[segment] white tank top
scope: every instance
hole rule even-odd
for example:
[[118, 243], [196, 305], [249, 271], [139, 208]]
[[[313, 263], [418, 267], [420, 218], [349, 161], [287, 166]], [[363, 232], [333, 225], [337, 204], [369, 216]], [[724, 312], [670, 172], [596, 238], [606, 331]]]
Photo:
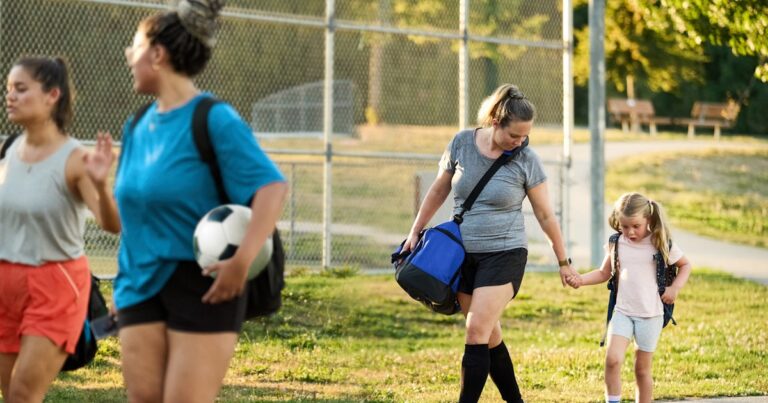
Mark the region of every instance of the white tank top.
[[21, 135], [9, 148], [4, 159], [0, 161], [0, 260], [36, 266], [51, 261], [64, 261], [81, 257], [84, 252], [84, 235], [87, 207], [83, 202], [76, 199], [67, 186], [65, 175], [66, 162], [73, 151], [81, 145], [77, 140], [70, 138], [57, 150], [43, 161], [31, 164], [21, 161], [17, 153], [19, 144], [25, 141], [26, 135]]

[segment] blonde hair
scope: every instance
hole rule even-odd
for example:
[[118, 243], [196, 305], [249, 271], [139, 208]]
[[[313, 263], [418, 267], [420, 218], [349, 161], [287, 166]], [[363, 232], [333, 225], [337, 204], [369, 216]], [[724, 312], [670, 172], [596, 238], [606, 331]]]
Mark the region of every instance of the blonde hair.
[[624, 194], [614, 203], [614, 208], [608, 219], [609, 226], [618, 232], [621, 232], [621, 225], [619, 221], [619, 217], [629, 217], [641, 215], [649, 221], [651, 237], [651, 242], [662, 255], [666, 263], [668, 261], [669, 253], [669, 242], [671, 236], [667, 222], [666, 215], [662, 206], [657, 202], [648, 198], [640, 193], [633, 192]]
[[535, 107], [515, 85], [509, 84], [503, 84], [495, 90], [493, 94], [485, 98], [478, 111], [477, 122], [480, 127], [491, 127], [495, 119], [501, 127], [505, 127], [511, 122], [518, 122], [516, 121], [528, 122], [533, 120], [535, 115]]

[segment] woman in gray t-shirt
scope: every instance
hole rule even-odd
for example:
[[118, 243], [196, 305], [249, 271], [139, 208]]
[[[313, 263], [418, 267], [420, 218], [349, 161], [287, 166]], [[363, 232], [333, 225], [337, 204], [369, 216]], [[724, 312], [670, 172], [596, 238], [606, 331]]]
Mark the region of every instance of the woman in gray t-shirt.
[[[458, 297], [462, 311], [467, 318], [465, 350], [462, 362], [460, 402], [477, 402], [489, 374], [498, 388], [504, 400], [510, 402], [522, 402], [511, 359], [503, 342], [499, 319], [506, 305], [519, 291], [527, 260], [527, 243], [522, 212], [522, 201], [528, 197], [540, 226], [548, 238], [559, 261], [561, 280], [564, 286], [567, 280], [576, 274], [567, 256], [558, 222], [549, 201], [546, 177], [540, 160], [534, 151], [526, 147], [513, 159], [499, 169], [480, 194], [471, 210], [465, 213], [460, 228], [467, 256], [463, 265]], [[521, 146], [531, 131], [535, 112], [534, 106], [514, 85], [504, 84], [484, 101], [478, 114], [479, 129], [460, 131], [448, 145], [440, 162], [440, 170], [421, 206], [404, 246], [404, 251], [415, 248], [421, 231], [453, 189], [454, 193], [454, 212], [459, 214], [462, 205], [480, 179], [501, 154]]]

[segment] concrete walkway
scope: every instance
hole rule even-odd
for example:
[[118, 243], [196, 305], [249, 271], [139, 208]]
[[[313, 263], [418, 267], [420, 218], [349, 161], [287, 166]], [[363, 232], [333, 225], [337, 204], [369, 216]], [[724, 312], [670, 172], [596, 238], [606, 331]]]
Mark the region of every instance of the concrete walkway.
[[768, 396], [752, 396], [750, 397], [735, 397], [713, 398], [700, 399], [694, 398], [682, 400], [669, 401], [667, 400], [658, 400], [655, 402], [675, 402], [698, 403], [712, 403], [716, 402], [729, 403], [768, 403]]
[[[696, 235], [673, 227], [673, 236], [695, 267], [709, 267], [724, 270], [737, 276], [768, 285], [768, 249], [744, 246]], [[573, 150], [573, 162], [571, 174], [570, 232], [572, 257], [577, 267], [588, 267], [590, 263], [591, 221], [590, 170], [590, 144], [575, 144]], [[715, 142], [709, 139], [702, 140], [623, 142], [610, 142], [605, 145], [606, 163], [619, 160], [624, 157], [657, 152], [683, 150], [701, 150], [711, 148], [732, 149], [752, 147], [768, 148], [768, 145], [756, 143], [744, 144], [728, 142]], [[561, 146], [533, 146], [543, 159], [556, 159], [560, 152]], [[607, 217], [611, 210], [611, 204], [606, 202], [603, 222], [605, 222], [604, 233], [606, 237], [614, 231], [607, 226]], [[548, 165], [548, 175], [552, 178], [557, 178], [556, 168]], [[532, 216], [526, 224], [529, 228], [537, 228]], [[540, 253], [550, 255], [552, 251], [546, 252], [547, 247]], [[542, 231], [528, 231], [538, 233]]]

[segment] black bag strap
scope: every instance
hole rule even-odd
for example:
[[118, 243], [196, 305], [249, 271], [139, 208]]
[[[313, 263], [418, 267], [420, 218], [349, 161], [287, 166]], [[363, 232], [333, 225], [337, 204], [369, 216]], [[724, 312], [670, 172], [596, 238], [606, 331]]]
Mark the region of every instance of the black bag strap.
[[225, 190], [223, 179], [212, 144], [209, 134], [207, 119], [211, 108], [221, 101], [212, 97], [204, 97], [198, 103], [195, 108], [193, 116], [192, 127], [194, 142], [203, 162], [209, 166], [220, 200], [222, 204], [228, 204], [230, 200]]
[[15, 133], [8, 136], [0, 148], [0, 159], [3, 159], [11, 145], [20, 135], [19, 133]]
[[516, 157], [522, 150], [528, 146], [529, 140], [527, 137], [520, 146], [509, 152], [503, 152], [501, 156], [499, 156], [473, 189], [470, 194], [461, 206], [461, 212], [455, 215], [453, 219], [456, 223], [461, 224], [463, 221], [463, 217], [464, 213], [470, 210], [479, 195], [495, 173], [505, 164], [510, 160]]

